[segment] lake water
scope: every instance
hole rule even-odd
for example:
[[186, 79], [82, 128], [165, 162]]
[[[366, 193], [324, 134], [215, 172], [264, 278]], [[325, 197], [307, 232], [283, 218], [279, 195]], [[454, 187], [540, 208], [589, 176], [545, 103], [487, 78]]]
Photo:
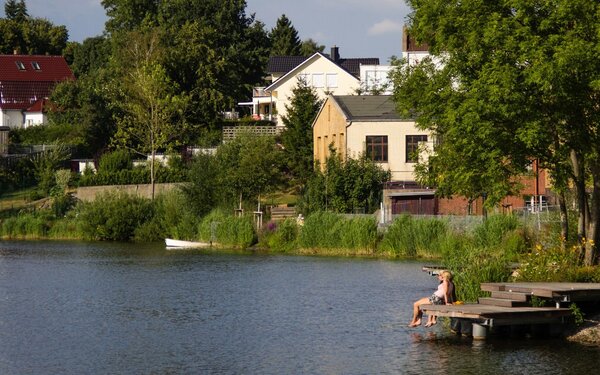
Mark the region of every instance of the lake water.
[[328, 258], [254, 254], [225, 254], [206, 251], [166, 251], [162, 245], [56, 242], [0, 242], [0, 374], [564, 374], [595, 373], [600, 366], [600, 350], [553, 339], [495, 339], [479, 342], [453, 335], [440, 324], [433, 328], [407, 328], [413, 300], [430, 294], [436, 286], [436, 280], [420, 270], [422, 263], [365, 259]]

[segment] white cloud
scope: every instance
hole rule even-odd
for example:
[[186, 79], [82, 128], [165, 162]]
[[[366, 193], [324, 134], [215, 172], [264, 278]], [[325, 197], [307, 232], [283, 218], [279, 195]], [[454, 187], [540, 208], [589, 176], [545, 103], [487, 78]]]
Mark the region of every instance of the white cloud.
[[387, 19], [379, 22], [370, 27], [368, 31], [368, 35], [379, 35], [383, 34], [401, 32], [403, 28], [403, 24], [401, 22], [397, 22]]

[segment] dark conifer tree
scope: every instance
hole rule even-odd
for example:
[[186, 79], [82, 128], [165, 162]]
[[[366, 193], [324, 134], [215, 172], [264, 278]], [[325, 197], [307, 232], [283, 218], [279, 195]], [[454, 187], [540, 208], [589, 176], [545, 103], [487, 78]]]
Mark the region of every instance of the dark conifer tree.
[[301, 55], [301, 43], [296, 30], [289, 19], [283, 14], [277, 21], [276, 26], [272, 29], [270, 34], [271, 50], [270, 56], [297, 56]]

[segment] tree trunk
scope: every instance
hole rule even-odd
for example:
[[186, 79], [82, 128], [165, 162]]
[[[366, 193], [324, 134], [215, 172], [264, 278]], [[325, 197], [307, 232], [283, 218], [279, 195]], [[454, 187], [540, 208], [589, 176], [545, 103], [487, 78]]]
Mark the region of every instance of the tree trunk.
[[584, 165], [581, 154], [579, 156], [575, 150], [571, 150], [571, 163], [572, 163], [577, 200], [578, 218], [578, 245], [580, 249], [580, 256], [583, 257], [584, 253], [584, 244], [586, 236], [587, 224], [587, 219], [589, 218], [587, 206], [587, 200], [585, 188], [585, 182]]
[[561, 237], [562, 239], [561, 244], [561, 248], [563, 251], [566, 249], [566, 245], [568, 238], [569, 231], [568, 214], [565, 193], [561, 192], [559, 195], [560, 218], [561, 230]]
[[585, 243], [585, 248], [584, 265], [589, 266], [594, 265], [597, 261], [597, 254], [596, 245], [599, 240], [600, 234], [597, 227], [600, 219], [600, 165], [597, 163], [592, 163], [590, 168], [593, 182], [593, 186], [590, 211], [590, 219], [588, 225], [588, 231], [587, 233], [588, 237]]

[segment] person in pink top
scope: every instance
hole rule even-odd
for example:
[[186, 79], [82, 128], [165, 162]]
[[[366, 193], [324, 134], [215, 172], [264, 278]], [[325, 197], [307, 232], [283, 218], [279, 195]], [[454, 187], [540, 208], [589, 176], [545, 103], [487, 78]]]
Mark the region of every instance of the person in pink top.
[[[438, 278], [440, 282], [436, 291], [429, 297], [424, 297], [413, 303], [413, 316], [412, 321], [407, 325], [410, 327], [415, 327], [421, 325], [422, 315], [421, 306], [427, 304], [452, 304], [454, 301], [454, 285], [452, 282], [452, 274], [448, 271], [443, 271], [438, 274]], [[434, 315], [430, 315], [426, 326], [428, 327], [436, 323], [436, 319]]]

